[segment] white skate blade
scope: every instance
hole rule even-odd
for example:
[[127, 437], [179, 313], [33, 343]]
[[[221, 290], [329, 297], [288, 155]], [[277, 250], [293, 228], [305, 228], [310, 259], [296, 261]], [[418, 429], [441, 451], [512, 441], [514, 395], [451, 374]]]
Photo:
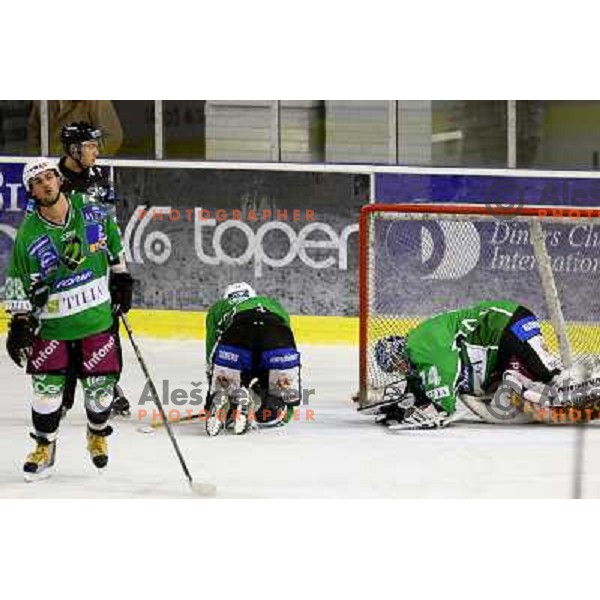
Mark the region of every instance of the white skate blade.
[[31, 483], [44, 480], [50, 477], [54, 472], [54, 465], [45, 469], [38, 473], [34, 473], [24, 472], [24, 482]]

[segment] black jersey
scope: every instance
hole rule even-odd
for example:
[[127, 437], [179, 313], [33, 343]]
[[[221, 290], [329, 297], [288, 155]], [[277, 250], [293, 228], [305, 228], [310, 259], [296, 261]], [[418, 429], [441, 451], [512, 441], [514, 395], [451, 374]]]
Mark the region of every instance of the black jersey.
[[89, 167], [80, 172], [76, 172], [69, 169], [66, 165], [66, 157], [62, 157], [59, 162], [59, 168], [64, 180], [61, 190], [67, 194], [74, 192], [80, 192], [88, 195], [97, 201], [114, 203], [114, 196], [112, 188], [107, 172], [98, 166]]

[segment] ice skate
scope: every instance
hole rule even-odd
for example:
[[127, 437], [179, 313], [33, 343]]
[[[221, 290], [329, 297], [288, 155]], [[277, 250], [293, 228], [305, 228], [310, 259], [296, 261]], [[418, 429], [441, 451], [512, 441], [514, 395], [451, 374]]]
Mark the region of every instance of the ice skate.
[[243, 398], [238, 401], [233, 413], [233, 430], [234, 434], [239, 435], [245, 434], [251, 428], [251, 417], [250, 412], [251, 402], [249, 398]]
[[239, 390], [236, 399], [233, 414], [233, 428], [234, 434], [239, 435], [245, 434], [256, 426], [256, 412], [260, 407], [260, 396], [252, 389], [257, 380], [254, 380], [248, 388], [243, 388]]
[[31, 433], [31, 437], [35, 440], [37, 444], [35, 449], [27, 456], [24, 466], [24, 477], [26, 482], [32, 482], [49, 477], [54, 472], [54, 466], [56, 450], [56, 440], [51, 441], [42, 435], [38, 435]]
[[223, 393], [217, 393], [213, 398], [209, 416], [206, 421], [205, 427], [207, 435], [213, 437], [219, 434], [225, 427], [230, 406], [229, 399], [227, 395]]
[[99, 470], [105, 468], [108, 462], [108, 447], [106, 437], [112, 433], [112, 429], [110, 426], [100, 430], [93, 430], [88, 427], [87, 434], [87, 448], [93, 463]]

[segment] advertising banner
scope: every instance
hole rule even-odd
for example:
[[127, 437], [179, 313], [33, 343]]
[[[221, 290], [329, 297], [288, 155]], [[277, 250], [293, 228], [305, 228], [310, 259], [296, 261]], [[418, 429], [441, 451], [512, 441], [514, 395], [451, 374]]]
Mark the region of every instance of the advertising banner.
[[529, 205], [558, 205], [588, 207], [600, 207], [600, 178], [573, 177], [521, 176], [517, 172], [514, 176], [482, 175], [438, 175], [378, 173], [375, 178], [375, 198], [378, 203], [402, 203], [427, 202], [485, 204], [491, 207], [500, 205], [514, 207]]
[[349, 174], [223, 170], [118, 168], [116, 172], [115, 186], [118, 199], [118, 219], [123, 231], [127, 262], [138, 283], [135, 304], [147, 308], [205, 309], [218, 298], [229, 283], [243, 280], [254, 286], [258, 292], [278, 297], [292, 314], [339, 315], [356, 315], [358, 311], [358, 217], [361, 206], [369, 201], [369, 181], [367, 176]]
[[24, 217], [27, 200], [22, 180], [24, 163], [0, 163], [0, 301], [3, 297], [3, 290], [8, 262], [18, 227]]

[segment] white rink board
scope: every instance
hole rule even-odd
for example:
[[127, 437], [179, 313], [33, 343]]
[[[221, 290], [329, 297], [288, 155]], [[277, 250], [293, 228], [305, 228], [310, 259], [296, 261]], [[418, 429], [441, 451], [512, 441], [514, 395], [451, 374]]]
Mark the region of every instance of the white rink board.
[[[195, 480], [216, 483], [219, 498], [566, 498], [571, 494], [575, 427], [527, 426], [498, 427], [464, 422], [440, 432], [390, 432], [373, 424], [372, 417], [358, 415], [350, 399], [358, 384], [358, 348], [347, 346], [303, 346], [304, 386], [317, 390], [308, 407], [315, 411], [314, 421], [301, 420], [280, 428], [238, 437], [227, 434], [209, 440], [204, 434], [200, 423], [176, 426], [176, 434]], [[85, 448], [85, 418], [79, 393], [75, 409], [62, 424], [57, 451], [57, 471], [50, 480], [31, 484], [22, 482], [22, 462], [34, 443], [28, 436], [30, 380], [3, 355], [0, 365], [2, 408], [0, 415], [0, 498], [190, 498], [184, 477], [164, 429], [147, 436], [137, 431], [140, 422], [134, 416], [128, 421], [116, 421], [116, 434], [109, 438], [110, 460], [107, 470], [100, 476], [92, 466]], [[203, 342], [184, 340], [156, 340], [140, 337], [139, 344], [160, 391], [162, 379], [169, 378], [171, 388], [191, 389], [190, 381], [204, 380]], [[583, 487], [583, 497], [600, 497], [600, 473], [593, 467], [600, 452], [600, 429], [593, 424], [586, 435], [586, 466]], [[124, 338], [126, 368], [121, 385], [132, 400], [141, 394], [144, 382], [128, 343]]]

